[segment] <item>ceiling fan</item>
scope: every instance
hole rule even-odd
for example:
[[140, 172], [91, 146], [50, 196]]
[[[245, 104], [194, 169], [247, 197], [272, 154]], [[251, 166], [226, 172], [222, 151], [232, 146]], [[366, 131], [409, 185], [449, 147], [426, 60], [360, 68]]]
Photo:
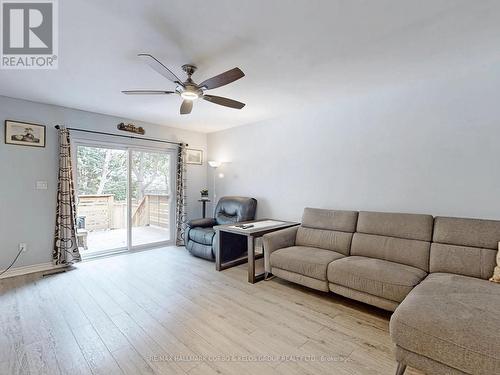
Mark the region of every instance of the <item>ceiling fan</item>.
[[223, 97], [205, 94], [205, 91], [223, 86], [235, 81], [245, 76], [243, 72], [237, 67], [201, 82], [200, 84], [196, 84], [191, 78], [197, 67], [190, 64], [183, 65], [182, 68], [187, 74], [187, 78], [184, 82], [156, 58], [150, 54], [142, 53], [137, 55], [144, 60], [151, 68], [177, 85], [175, 91], [155, 90], [126, 90], [121, 92], [128, 95], [164, 95], [177, 94], [181, 96], [183, 100], [180, 109], [180, 114], [182, 115], [191, 113], [194, 100], [201, 98], [210, 102], [216, 104], [236, 109], [241, 109], [246, 105], [238, 101]]

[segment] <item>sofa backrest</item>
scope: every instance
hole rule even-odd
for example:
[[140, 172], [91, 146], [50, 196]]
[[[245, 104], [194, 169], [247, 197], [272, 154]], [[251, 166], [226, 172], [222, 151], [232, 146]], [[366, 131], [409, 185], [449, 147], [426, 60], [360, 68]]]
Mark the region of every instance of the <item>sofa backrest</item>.
[[356, 211], [349, 211], [333, 210], [310, 208], [305, 208], [302, 219], [302, 223], [297, 232], [295, 245], [302, 246], [307, 246], [331, 250], [338, 252], [345, 255], [349, 255], [353, 232], [355, 231], [358, 214]]
[[443, 217], [435, 217], [433, 240], [431, 248], [430, 265], [430, 272], [441, 272], [452, 273], [484, 279], [491, 277], [496, 263], [496, 257], [498, 245], [500, 238], [500, 221]]
[[430, 242], [432, 238], [433, 223], [433, 219], [432, 215], [396, 213], [368, 212], [360, 212], [358, 219], [356, 231], [353, 237], [350, 255], [356, 255], [376, 258], [399, 263], [419, 268], [427, 272], [429, 271]]

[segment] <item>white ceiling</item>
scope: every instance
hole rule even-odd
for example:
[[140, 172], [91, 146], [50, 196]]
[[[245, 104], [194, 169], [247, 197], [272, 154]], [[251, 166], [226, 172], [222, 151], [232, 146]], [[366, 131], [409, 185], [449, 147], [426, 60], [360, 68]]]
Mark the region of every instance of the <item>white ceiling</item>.
[[[500, 62], [500, 1], [494, 0], [240, 0], [105, 0], [59, 1], [60, 16], [59, 69], [54, 71], [0, 71], [0, 95], [53, 104], [198, 131], [209, 132], [279, 116], [290, 111], [311, 108], [328, 100], [334, 106], [335, 99], [345, 95], [354, 95], [382, 87], [438, 77], [475, 66]], [[161, 60], [178, 75], [182, 75], [181, 64], [194, 63], [199, 67], [193, 78], [198, 82], [236, 66], [246, 72], [246, 77], [232, 84], [210, 91], [215, 95], [225, 96], [245, 102], [247, 106], [241, 112], [198, 100], [191, 115], [181, 117], [178, 113], [181, 100], [178, 96], [152, 97], [136, 97], [121, 95], [120, 90], [143, 88], [172, 90], [174, 85], [141, 62], [135, 55], [140, 52], [149, 52]]]

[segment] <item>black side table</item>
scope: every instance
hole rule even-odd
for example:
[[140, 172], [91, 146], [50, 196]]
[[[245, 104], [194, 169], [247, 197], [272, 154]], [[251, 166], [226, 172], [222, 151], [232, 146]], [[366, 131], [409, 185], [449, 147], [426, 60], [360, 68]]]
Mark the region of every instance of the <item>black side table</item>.
[[208, 199], [200, 199], [197, 201], [202, 203], [202, 218], [206, 218], [206, 206], [207, 202], [212, 202]]

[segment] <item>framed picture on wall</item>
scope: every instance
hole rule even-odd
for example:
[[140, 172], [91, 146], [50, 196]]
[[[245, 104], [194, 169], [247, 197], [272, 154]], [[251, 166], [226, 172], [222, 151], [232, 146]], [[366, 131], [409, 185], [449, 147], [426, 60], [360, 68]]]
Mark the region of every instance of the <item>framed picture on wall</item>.
[[9, 120], [5, 120], [5, 143], [8, 144], [28, 146], [37, 147], [45, 147], [46, 141], [46, 127], [43, 125], [15, 121]]
[[189, 149], [189, 147], [186, 151], [186, 163], [189, 164], [193, 164], [202, 165], [203, 163], [203, 150], [195, 149]]

